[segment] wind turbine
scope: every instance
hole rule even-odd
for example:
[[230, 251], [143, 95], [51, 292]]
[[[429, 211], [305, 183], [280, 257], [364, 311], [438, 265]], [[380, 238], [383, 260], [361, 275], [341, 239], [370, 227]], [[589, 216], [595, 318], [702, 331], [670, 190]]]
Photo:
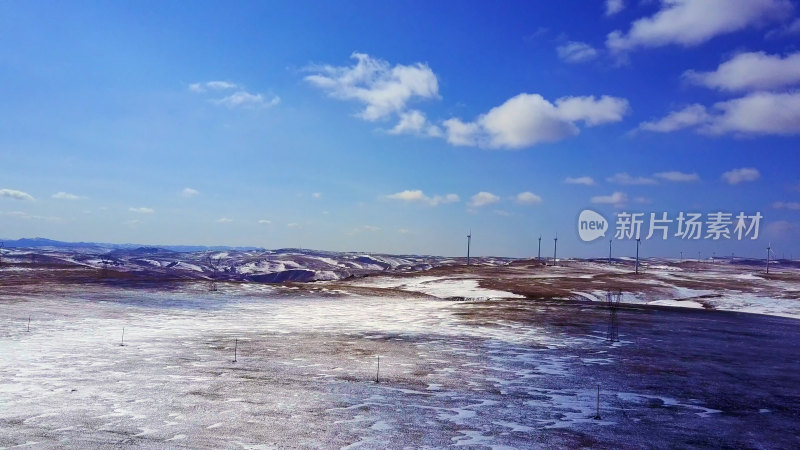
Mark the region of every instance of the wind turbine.
[[470, 228], [469, 233], [467, 236], [468, 243], [467, 248], [467, 264], [469, 267], [470, 263], [470, 254], [471, 234], [471, 230]]
[[538, 239], [538, 250], [537, 259], [540, 260], [541, 260], [541, 241], [542, 239], [541, 234]]
[[771, 243], [772, 242], [768, 243], [767, 251], [766, 268], [766, 273], [769, 274], [770, 255], [771, 253]]
[[558, 241], [557, 234], [556, 233], [554, 240], [554, 249], [553, 266], [557, 266], [556, 265], [557, 257], [556, 259], [557, 251], [557, 239]]
[[639, 254], [640, 238], [636, 238], [636, 257], [635, 270], [635, 274], [639, 274]]

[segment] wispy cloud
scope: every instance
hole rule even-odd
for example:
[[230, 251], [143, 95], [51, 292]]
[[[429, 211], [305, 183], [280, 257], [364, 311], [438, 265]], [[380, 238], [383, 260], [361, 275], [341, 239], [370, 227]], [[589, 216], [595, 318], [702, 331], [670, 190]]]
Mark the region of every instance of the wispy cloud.
[[698, 133], [712, 135], [734, 134], [745, 135], [793, 135], [800, 134], [800, 92], [777, 93], [773, 92], [754, 92], [743, 97], [715, 103], [713, 113], [706, 110], [704, 106], [695, 104], [678, 111], [670, 113], [661, 120], [641, 123], [637, 129], [666, 133], [693, 126]]
[[223, 217], [216, 220], [217, 223], [232, 223], [233, 221], [234, 220], [226, 217]]
[[364, 226], [357, 227], [353, 229], [349, 232], [346, 234], [351, 235], [353, 235], [361, 233], [374, 233], [380, 231], [380, 228], [375, 226], [367, 225], [362, 225]]
[[642, 122], [637, 129], [648, 131], [666, 133], [702, 124], [708, 122], [711, 116], [707, 112], [705, 106], [698, 104], [692, 104], [680, 110], [671, 112], [666, 116], [658, 120]]
[[610, 16], [614, 15], [622, 11], [625, 7], [624, 0], [606, 0], [605, 7], [605, 15]]
[[711, 39], [716, 36], [730, 33], [785, 17], [792, 12], [792, 3], [787, 0], [733, 0], [719, 1], [697, 0], [670, 0], [661, 2], [661, 8], [654, 15], [636, 20], [627, 33], [617, 30], [607, 34], [606, 45], [613, 52], [624, 52], [643, 47], [657, 47], [674, 44], [687, 47], [698, 45]]
[[558, 56], [561, 60], [570, 63], [579, 63], [591, 60], [598, 56], [598, 51], [588, 44], [576, 41], [571, 41], [564, 44], [557, 46], [556, 49]]
[[499, 202], [500, 197], [489, 192], [481, 191], [471, 197], [469, 204], [470, 208], [477, 208], [492, 204]]
[[85, 199], [86, 197], [68, 193], [66, 192], [61, 191], [54, 194], [52, 196], [53, 199], [68, 200], [78, 200]]
[[280, 98], [277, 96], [271, 96], [268, 98], [259, 93], [255, 94], [244, 91], [239, 91], [227, 96], [219, 99], [212, 100], [214, 104], [225, 106], [232, 109], [240, 107], [253, 108], [264, 108], [276, 106], [280, 103]]
[[136, 213], [143, 214], [151, 214], [155, 212], [155, 210], [151, 208], [147, 207], [131, 207], [130, 206], [129, 211]]
[[199, 194], [199, 191], [195, 189], [189, 187], [185, 187], [181, 192], [181, 196], [186, 197], [186, 198], [195, 196]]
[[516, 199], [517, 203], [529, 205], [538, 204], [542, 202], [542, 198], [540, 196], [528, 191], [517, 194]]
[[350, 66], [314, 66], [307, 69], [314, 74], [304, 77], [308, 83], [325, 91], [332, 97], [345, 100], [354, 100], [364, 105], [364, 109], [357, 115], [362, 119], [370, 121], [381, 119], [393, 114], [405, 111], [407, 103], [413, 99], [429, 99], [438, 97], [438, 81], [436, 76], [427, 64], [417, 63], [410, 65], [399, 64], [392, 66], [386, 61], [372, 57], [366, 54], [355, 52], [350, 57], [357, 62]]
[[796, 210], [800, 210], [800, 202], [791, 202], [777, 201], [772, 204], [773, 208], [777, 209]]
[[319, 192], [315, 192], [311, 194], [312, 198], [316, 199], [320, 199], [322, 196], [323, 195]]
[[11, 189], [7, 189], [3, 188], [5, 189], [0, 189], [0, 198], [8, 198], [18, 200], [26, 200], [31, 201], [35, 200], [34, 197], [27, 193], [22, 191]]
[[564, 183], [571, 184], [577, 184], [581, 185], [592, 186], [596, 184], [594, 178], [587, 176], [582, 176], [580, 177], [569, 177], [565, 178]]
[[684, 72], [683, 78], [693, 83], [711, 88], [727, 91], [766, 90], [789, 86], [800, 83], [800, 51], [782, 57], [778, 55], [770, 55], [763, 52], [747, 52], [738, 54], [718, 66], [716, 70], [709, 72], [699, 72], [691, 70]]
[[443, 204], [454, 203], [460, 201], [460, 197], [457, 195], [452, 193], [443, 195], [435, 195], [431, 197], [425, 195], [422, 190], [405, 190], [403, 191], [385, 196], [386, 199], [408, 202], [417, 202], [426, 204], [432, 206], [436, 206]]
[[198, 93], [203, 93], [209, 91], [216, 91], [236, 89], [239, 86], [235, 83], [224, 81], [208, 81], [206, 82], [202, 82], [194, 83], [189, 85], [189, 90]]
[[24, 220], [44, 221], [53, 222], [62, 222], [63, 220], [61, 217], [47, 216], [32, 215], [28, 213], [20, 211], [9, 211], [2, 214]]
[[721, 178], [729, 184], [734, 185], [739, 184], [745, 182], [750, 182], [758, 180], [760, 177], [760, 173], [757, 169], [753, 168], [741, 168], [737, 169], [734, 169], [723, 173]]
[[620, 192], [615, 192], [610, 195], [595, 196], [591, 198], [591, 203], [598, 204], [606, 204], [617, 205], [617, 206], [625, 204], [628, 200], [627, 194]]
[[667, 181], [676, 182], [693, 182], [701, 180], [697, 173], [685, 173], [677, 171], [666, 171], [664, 172], [655, 173], [653, 176]]
[[651, 178], [645, 177], [636, 177], [632, 176], [625, 172], [621, 172], [623, 173], [618, 173], [606, 179], [609, 182], [624, 185], [650, 185], [657, 184], [657, 181]]
[[[280, 97], [273, 95], [266, 96], [260, 93], [255, 93], [249, 92], [240, 85], [235, 83], [224, 81], [210, 81], [206, 82], [194, 83], [188, 86], [190, 91], [200, 94], [208, 94], [216, 96], [223, 95], [223, 96], [210, 99], [211, 103], [232, 109], [237, 108], [266, 108], [278, 105], [280, 102]], [[230, 91], [236, 90], [225, 96], [224, 91]]]
[[264, 219], [260, 219], [262, 220], [258, 220], [259, 225], [260, 224], [269, 225], [273, 224], [271, 220]]

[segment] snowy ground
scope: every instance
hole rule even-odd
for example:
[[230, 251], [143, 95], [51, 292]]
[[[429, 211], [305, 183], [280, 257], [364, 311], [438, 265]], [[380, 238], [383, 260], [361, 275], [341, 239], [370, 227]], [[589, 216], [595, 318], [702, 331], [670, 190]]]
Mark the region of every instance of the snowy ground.
[[[3, 294], [0, 303], [0, 447], [187, 447], [191, 448], [328, 447], [364, 448], [441, 446], [508, 447], [741, 447], [788, 448], [800, 445], [795, 427], [800, 417], [800, 377], [796, 369], [800, 332], [795, 319], [712, 311], [627, 307], [612, 311], [597, 303], [518, 299], [453, 302], [426, 297], [373, 296], [335, 293], [336, 283], [317, 285], [314, 290], [285, 286], [221, 283], [218, 292], [206, 292], [206, 284], [181, 284], [157, 288], [127, 288], [92, 285], [52, 286], [38, 293]], [[438, 279], [409, 284], [449, 295], [453, 289]], [[595, 419], [598, 383], [600, 387], [600, 419]], [[380, 356], [379, 383], [374, 382]]]

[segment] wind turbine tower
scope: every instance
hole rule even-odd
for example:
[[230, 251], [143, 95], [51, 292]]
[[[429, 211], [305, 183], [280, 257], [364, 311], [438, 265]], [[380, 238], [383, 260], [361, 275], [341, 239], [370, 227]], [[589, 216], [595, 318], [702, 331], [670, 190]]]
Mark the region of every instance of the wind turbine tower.
[[639, 254], [640, 238], [636, 238], [636, 255], [635, 272], [638, 276], [639, 270]]
[[471, 236], [471, 228], [467, 237], [468, 242], [467, 249], [467, 264], [469, 267], [470, 263], [470, 254]]
[[540, 260], [541, 260], [541, 241], [542, 239], [541, 234], [538, 239], [538, 250], [537, 259]]
[[608, 263], [611, 264], [612, 256], [612, 239], [609, 239], [609, 252]]
[[766, 273], [769, 274], [770, 255], [771, 249], [771, 243], [769, 243], [767, 249], [766, 269]]
[[556, 265], [557, 257], [556, 259], [557, 253], [557, 239], [558, 241], [557, 234], [554, 239], [554, 253], [553, 262], [553, 266], [557, 266]]

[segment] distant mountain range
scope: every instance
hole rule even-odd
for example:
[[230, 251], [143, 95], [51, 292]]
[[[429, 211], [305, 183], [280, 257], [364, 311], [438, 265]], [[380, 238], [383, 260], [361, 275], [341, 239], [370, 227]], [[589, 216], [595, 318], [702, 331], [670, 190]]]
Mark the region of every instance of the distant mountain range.
[[176, 245], [153, 245], [131, 244], [122, 244], [87, 242], [67, 242], [48, 239], [46, 238], [36, 237], [34, 238], [25, 238], [14, 240], [2, 240], [3, 246], [7, 248], [43, 248], [66, 249], [104, 250], [125, 249], [133, 249], [145, 247], [165, 249], [177, 252], [185, 252], [233, 250], [243, 251], [264, 250], [263, 248], [257, 247], [206, 246]]

